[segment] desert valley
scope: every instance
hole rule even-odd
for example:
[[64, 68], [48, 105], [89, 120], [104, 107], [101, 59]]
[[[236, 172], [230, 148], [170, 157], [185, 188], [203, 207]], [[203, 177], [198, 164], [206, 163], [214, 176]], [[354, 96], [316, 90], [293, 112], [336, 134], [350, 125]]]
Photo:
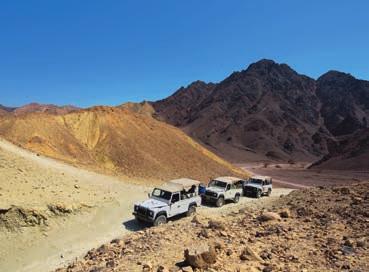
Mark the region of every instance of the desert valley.
[[[263, 59], [238, 72], [234, 72], [219, 83], [194, 82], [186, 87], [182, 87], [163, 100], [84, 108], [33, 103], [20, 107], [0, 107], [0, 271], [7, 271], [264, 271], [369, 271], [369, 82], [338, 71], [329, 71], [315, 80], [295, 71], [287, 65]], [[132, 214], [136, 202], [145, 200], [152, 189], [172, 179], [191, 178], [207, 185], [209, 181], [220, 176], [233, 176], [246, 180], [255, 175], [272, 176], [274, 189], [269, 197], [256, 198], [244, 197], [219, 209], [206, 204], [198, 207], [196, 215], [176, 218], [156, 228], [137, 222]]]

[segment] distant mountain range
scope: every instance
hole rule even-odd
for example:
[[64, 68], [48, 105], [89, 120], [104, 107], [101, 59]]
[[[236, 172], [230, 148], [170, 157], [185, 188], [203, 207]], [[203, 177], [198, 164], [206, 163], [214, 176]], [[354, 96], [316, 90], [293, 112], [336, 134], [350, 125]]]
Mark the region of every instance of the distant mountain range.
[[[351, 75], [335, 71], [330, 71], [316, 80], [298, 73], [285, 64], [279, 64], [269, 60], [262, 60], [250, 65], [246, 70], [233, 73], [222, 81], [216, 84], [197, 81], [185, 88], [181, 88], [168, 98], [152, 103], [158, 119], [179, 127], [191, 136], [215, 152], [232, 161], [238, 162], [268, 160], [291, 161], [314, 161], [330, 153], [333, 146], [341, 145], [341, 138], [360, 135], [361, 131], [368, 127], [369, 113], [369, 82], [356, 79]], [[337, 156], [339, 149], [334, 152], [331, 156]]]
[[[359, 80], [348, 74], [336, 71], [329, 71], [316, 80], [298, 73], [287, 65], [264, 59], [252, 64], [243, 71], [235, 72], [219, 83], [208, 83], [196, 81], [186, 87], [182, 87], [172, 95], [162, 100], [154, 102], [130, 103], [117, 107], [132, 113], [149, 117], [153, 116], [157, 119], [179, 128], [205, 147], [224, 158], [233, 162], [276, 161], [285, 162], [310, 162], [316, 167], [338, 169], [342, 168], [361, 170], [369, 170], [369, 134], [369, 81]], [[73, 106], [58, 106], [33, 103], [19, 108], [0, 107], [0, 117], [5, 120], [7, 116], [12, 116], [12, 126], [19, 125], [18, 117], [32, 114], [63, 115], [76, 112], [75, 117], [85, 111]], [[92, 119], [107, 112], [113, 108], [103, 108], [106, 110], [93, 110], [94, 114], [87, 109]], [[10, 136], [7, 132], [10, 121], [3, 123], [1, 134]], [[112, 111], [112, 120], [118, 120], [119, 111]], [[110, 127], [109, 134], [113, 137], [116, 128]], [[58, 142], [48, 144], [58, 150]], [[133, 119], [139, 122], [145, 122], [139, 118]], [[40, 117], [31, 116], [33, 121]], [[104, 120], [98, 125], [103, 127]], [[33, 131], [36, 136], [41, 132]], [[63, 130], [71, 128], [63, 126]], [[60, 151], [62, 155], [68, 151]], [[161, 140], [158, 136], [158, 146]], [[139, 133], [134, 137], [141, 137]], [[165, 126], [161, 129], [170, 128]], [[75, 146], [79, 146], [76, 141]]]
[[63, 114], [71, 112], [80, 109], [80, 108], [73, 106], [69, 105], [63, 106], [59, 106], [51, 104], [45, 104], [32, 103], [19, 107], [7, 107], [0, 104], [0, 114], [6, 114], [23, 115], [28, 113], [39, 112], [44, 112], [52, 114]]

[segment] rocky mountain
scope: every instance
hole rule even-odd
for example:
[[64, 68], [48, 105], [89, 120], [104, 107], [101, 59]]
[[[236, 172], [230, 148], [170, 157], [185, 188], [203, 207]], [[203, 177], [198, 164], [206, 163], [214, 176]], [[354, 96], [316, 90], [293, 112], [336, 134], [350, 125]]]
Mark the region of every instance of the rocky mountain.
[[12, 115], [0, 118], [0, 136], [23, 147], [38, 153], [91, 169], [127, 177], [132, 180], [153, 182], [185, 176], [195, 178], [205, 182], [211, 177], [222, 175], [246, 175], [242, 171], [235, 168], [198, 144], [180, 130], [165, 123], [158, 121], [147, 115], [135, 113], [122, 107], [96, 107], [83, 110], [78, 110], [62, 115], [48, 114], [44, 112], [35, 112]]
[[316, 92], [322, 104], [321, 113], [325, 124], [328, 130], [335, 136], [351, 134], [357, 130], [369, 127], [369, 81], [359, 80], [348, 74], [335, 71], [330, 71], [320, 77], [317, 81], [317, 88]]
[[313, 79], [297, 73], [285, 64], [278, 64], [269, 60], [262, 60], [251, 65], [245, 70], [231, 74], [228, 78], [217, 84], [194, 83], [187, 88], [181, 88], [172, 96], [166, 99], [152, 103], [161, 119], [181, 128], [194, 138], [228, 159], [235, 161], [261, 160], [265, 159], [278, 160], [313, 160], [326, 153], [326, 138], [330, 134], [325, 128], [320, 113], [320, 102], [315, 92], [316, 84]]
[[8, 107], [0, 104], [0, 110], [2, 111], [11, 112], [15, 110], [17, 108], [13, 107]]
[[208, 84], [201, 82], [196, 82], [185, 88], [181, 88], [170, 97], [153, 103], [158, 118], [179, 127], [192, 137], [218, 154], [232, 161], [239, 162], [272, 160], [277, 161], [313, 161], [318, 160], [329, 153], [328, 145], [335, 145], [340, 141], [339, 136], [348, 135], [369, 126], [369, 81], [359, 80], [348, 74], [335, 71], [331, 71], [323, 75], [317, 80], [308, 77], [298, 73], [285, 64], [279, 64], [269, 60], [262, 60], [252, 64], [245, 70], [233, 73], [224, 80], [216, 84]]
[[43, 112], [53, 114], [64, 114], [80, 109], [77, 107], [69, 105], [63, 106], [59, 106], [51, 104], [45, 104], [31, 103], [26, 105], [16, 108], [12, 111], [15, 115], [22, 115], [35, 112]]
[[59, 106], [51, 104], [30, 103], [19, 107], [7, 107], [0, 104], [0, 116], [5, 114], [22, 115], [35, 112], [43, 112], [53, 114], [64, 114], [80, 109], [80, 108], [71, 105]]
[[350, 170], [369, 171], [369, 128], [359, 130], [354, 133], [347, 136], [340, 137], [336, 142], [332, 142], [329, 146], [329, 153], [320, 160], [316, 162], [311, 166], [314, 168], [326, 169], [343, 170]]

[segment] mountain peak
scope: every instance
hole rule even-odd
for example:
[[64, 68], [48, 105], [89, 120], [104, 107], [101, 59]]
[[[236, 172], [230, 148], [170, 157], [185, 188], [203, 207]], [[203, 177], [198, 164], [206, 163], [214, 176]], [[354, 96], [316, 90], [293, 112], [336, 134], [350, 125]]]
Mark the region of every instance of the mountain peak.
[[351, 74], [342, 72], [335, 70], [331, 70], [327, 72], [319, 77], [318, 80], [319, 81], [343, 80], [355, 79]]

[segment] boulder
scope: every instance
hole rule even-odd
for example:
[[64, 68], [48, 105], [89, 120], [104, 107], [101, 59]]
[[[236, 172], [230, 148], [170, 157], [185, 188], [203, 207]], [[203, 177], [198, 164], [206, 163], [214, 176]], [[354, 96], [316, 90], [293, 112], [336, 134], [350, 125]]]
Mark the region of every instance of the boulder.
[[212, 263], [213, 265], [216, 261], [216, 251], [214, 246], [213, 245], [205, 244], [199, 244], [201, 245], [194, 246], [185, 250], [184, 253], [185, 260], [191, 267], [196, 268], [208, 268]]
[[281, 220], [281, 218], [279, 214], [272, 212], [265, 212], [259, 216], [258, 219], [259, 221], [264, 222], [268, 221]]

